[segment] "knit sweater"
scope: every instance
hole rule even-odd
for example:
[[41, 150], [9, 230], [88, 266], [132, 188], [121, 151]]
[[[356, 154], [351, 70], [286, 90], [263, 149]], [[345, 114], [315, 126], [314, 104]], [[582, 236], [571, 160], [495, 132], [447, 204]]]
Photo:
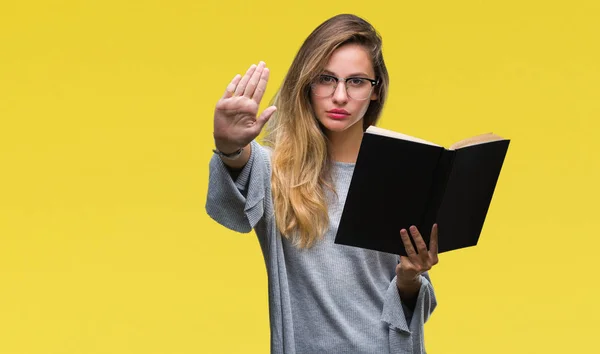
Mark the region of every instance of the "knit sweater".
[[211, 159], [209, 185], [206, 207], [207, 212], [215, 221], [232, 230], [245, 233], [255, 230], [263, 255], [267, 271], [271, 336], [271, 353], [284, 354], [325, 353], [425, 353], [423, 327], [436, 305], [434, 291], [427, 274], [420, 276], [421, 285], [414, 310], [410, 310], [402, 302], [396, 286], [395, 268], [399, 261], [398, 255], [335, 244], [334, 240], [355, 164], [333, 162], [332, 177], [336, 192], [326, 194], [330, 225], [322, 240], [309, 249], [299, 249], [279, 233], [275, 223], [271, 190], [271, 169], [270, 150], [253, 141], [249, 161], [234, 181], [223, 162], [216, 155]]

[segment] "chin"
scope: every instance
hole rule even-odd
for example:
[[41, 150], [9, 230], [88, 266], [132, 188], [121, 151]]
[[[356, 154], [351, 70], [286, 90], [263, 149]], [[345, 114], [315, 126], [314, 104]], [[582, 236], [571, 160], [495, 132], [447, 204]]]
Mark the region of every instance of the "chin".
[[341, 122], [335, 121], [337, 122], [325, 122], [325, 124], [321, 124], [323, 128], [327, 131], [332, 132], [342, 132], [348, 129], [349, 125], [347, 123]]

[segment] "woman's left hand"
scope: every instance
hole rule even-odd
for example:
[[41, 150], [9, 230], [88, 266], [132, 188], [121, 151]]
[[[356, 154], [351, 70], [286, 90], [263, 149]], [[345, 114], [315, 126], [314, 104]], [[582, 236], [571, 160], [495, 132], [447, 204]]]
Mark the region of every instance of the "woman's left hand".
[[413, 247], [406, 229], [402, 229], [400, 233], [407, 255], [401, 257], [400, 263], [396, 266], [397, 285], [400, 290], [406, 285], [417, 282], [419, 275], [429, 270], [438, 263], [438, 229], [437, 224], [433, 224], [430, 240], [430, 246], [428, 250], [424, 241], [419, 231], [415, 226], [411, 226], [409, 229], [413, 239], [417, 247], [417, 252]]

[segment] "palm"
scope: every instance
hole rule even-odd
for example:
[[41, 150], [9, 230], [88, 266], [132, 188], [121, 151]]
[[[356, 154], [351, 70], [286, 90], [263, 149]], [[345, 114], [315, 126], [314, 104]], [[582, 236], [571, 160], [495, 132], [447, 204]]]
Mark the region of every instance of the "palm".
[[248, 142], [255, 138], [255, 133], [257, 121], [258, 104], [255, 101], [244, 96], [240, 96], [221, 99], [217, 104], [215, 110], [214, 130], [216, 136], [220, 136], [227, 135], [231, 141], [244, 147]]

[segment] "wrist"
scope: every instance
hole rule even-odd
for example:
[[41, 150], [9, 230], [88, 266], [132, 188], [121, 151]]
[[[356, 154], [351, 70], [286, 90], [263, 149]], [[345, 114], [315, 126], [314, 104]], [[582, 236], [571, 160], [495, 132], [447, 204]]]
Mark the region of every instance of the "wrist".
[[234, 160], [236, 160], [242, 156], [244, 149], [245, 148], [241, 148], [231, 153], [225, 153], [217, 149], [213, 149], [213, 152], [222, 158], [233, 161]]
[[410, 277], [402, 276], [398, 276], [397, 279], [396, 283], [398, 288], [411, 288], [416, 287], [421, 285], [420, 275], [417, 274], [416, 276], [408, 276]]
[[228, 154], [227, 155], [236, 153], [237, 152], [244, 147], [240, 146], [237, 146], [237, 145], [225, 142], [215, 139], [215, 145], [216, 149], [224, 154]]

